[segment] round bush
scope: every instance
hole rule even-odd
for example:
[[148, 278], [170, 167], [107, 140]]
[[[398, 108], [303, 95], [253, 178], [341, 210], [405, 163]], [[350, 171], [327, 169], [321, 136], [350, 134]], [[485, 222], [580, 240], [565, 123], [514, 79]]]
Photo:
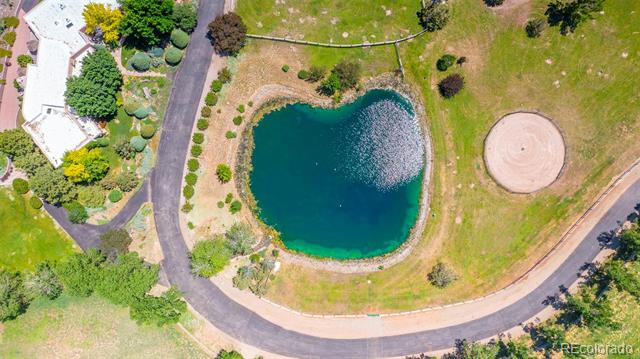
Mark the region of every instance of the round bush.
[[149, 55], [155, 58], [158, 58], [163, 56], [164, 54], [164, 49], [163, 49], [159, 47], [152, 47], [148, 52]]
[[27, 193], [29, 190], [29, 184], [26, 180], [19, 178], [17, 178], [13, 180], [12, 185], [14, 189], [17, 193], [22, 195]]
[[285, 64], [285, 65], [282, 66], [282, 71], [286, 73], [287, 72], [289, 71], [290, 67], [290, 66]]
[[197, 182], [198, 178], [197, 174], [190, 172], [185, 176], [185, 182], [189, 185], [194, 186]]
[[492, 7], [499, 6], [503, 4], [504, 0], [484, 0], [485, 4], [488, 6]]
[[174, 66], [180, 63], [182, 59], [183, 53], [182, 51], [176, 48], [169, 48], [165, 53], [165, 61], [170, 65]]
[[174, 29], [171, 33], [170, 39], [172, 44], [176, 47], [180, 49], [185, 49], [189, 42], [189, 35], [185, 32], [179, 29]]
[[229, 166], [225, 164], [219, 164], [216, 170], [216, 174], [218, 178], [221, 183], [225, 183], [229, 182], [232, 178], [232, 172]]
[[153, 137], [156, 131], [154, 126], [147, 124], [141, 127], [140, 133], [141, 137], [145, 139], [149, 139]]
[[220, 92], [223, 86], [223, 82], [221, 80], [215, 79], [217, 80], [213, 80], [211, 84], [211, 90], [214, 92]]
[[308, 71], [304, 70], [300, 70], [297, 75], [298, 78], [302, 80], [308, 80], [310, 75]]
[[236, 132], [232, 131], [228, 131], [225, 133], [225, 137], [228, 139], [233, 139], [237, 137], [237, 136]]
[[113, 190], [109, 193], [108, 197], [109, 201], [113, 203], [117, 203], [118, 202], [122, 199], [123, 195], [121, 191], [117, 190]]
[[233, 118], [233, 123], [237, 126], [238, 126], [242, 123], [243, 119], [242, 116], [237, 116]]
[[74, 203], [70, 204], [68, 208], [67, 208], [69, 220], [73, 223], [85, 223], [89, 216], [85, 207], [75, 201]]
[[451, 98], [463, 89], [464, 85], [464, 79], [462, 75], [458, 74], [452, 74], [441, 80], [438, 86], [440, 92], [443, 97], [447, 98]]
[[133, 114], [136, 118], [141, 119], [148, 117], [151, 112], [151, 109], [149, 108], [143, 107], [139, 107], [139, 108], [135, 110]]
[[133, 148], [134, 148], [136, 152], [142, 152], [145, 148], [147, 144], [146, 140], [140, 136], [135, 136], [131, 138], [130, 142]]
[[138, 103], [134, 102], [129, 102], [124, 105], [124, 110], [129, 116], [133, 116], [135, 111], [142, 106]]
[[210, 107], [206, 106], [201, 109], [201, 117], [208, 118], [211, 116], [211, 112], [212, 112]]
[[30, 198], [29, 201], [30, 206], [34, 209], [38, 209], [42, 208], [43, 204], [43, 203], [38, 197], [34, 196]]
[[196, 144], [191, 147], [191, 156], [194, 157], [198, 157], [202, 154], [202, 150], [203, 151], [201, 146]]
[[186, 199], [190, 199], [194, 196], [195, 192], [194, 187], [190, 185], [186, 185], [183, 189], [183, 194]]
[[198, 130], [202, 131], [206, 130], [209, 126], [209, 123], [207, 119], [202, 118], [198, 120], [197, 125]]
[[526, 24], [525, 29], [526, 32], [528, 37], [533, 38], [539, 37], [544, 30], [546, 26], [546, 22], [545, 20], [540, 18], [536, 18], [536, 19], [529, 20]]
[[224, 208], [225, 204], [223, 201], [218, 201], [217, 203], [217, 207], [220, 208]]
[[216, 105], [218, 100], [218, 96], [214, 92], [210, 92], [206, 95], [205, 100], [205, 104], [208, 106], [214, 106]]
[[448, 54], [444, 54], [441, 58], [437, 60], [436, 66], [439, 71], [445, 71], [454, 64], [456, 60], [455, 56]]
[[140, 71], [146, 71], [150, 69], [151, 65], [151, 57], [147, 54], [143, 52], [137, 52], [131, 59], [131, 65], [135, 70]]
[[200, 162], [196, 159], [189, 159], [187, 163], [188, 170], [191, 172], [194, 172], [198, 170], [200, 166], [199, 163]]
[[192, 136], [192, 141], [197, 144], [202, 144], [204, 141], [204, 134], [202, 133], [194, 133], [193, 138]]

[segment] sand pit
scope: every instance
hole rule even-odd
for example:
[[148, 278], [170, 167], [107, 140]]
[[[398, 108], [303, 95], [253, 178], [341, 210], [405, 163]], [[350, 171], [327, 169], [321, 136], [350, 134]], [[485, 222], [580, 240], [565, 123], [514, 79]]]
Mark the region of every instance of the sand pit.
[[526, 112], [517, 112], [505, 116], [497, 122], [491, 130], [485, 141], [485, 160], [489, 173], [499, 184], [511, 192], [520, 193], [531, 193], [547, 187], [557, 179], [563, 167], [565, 158], [565, 146], [563, 138], [558, 128], [548, 119], [538, 114]]

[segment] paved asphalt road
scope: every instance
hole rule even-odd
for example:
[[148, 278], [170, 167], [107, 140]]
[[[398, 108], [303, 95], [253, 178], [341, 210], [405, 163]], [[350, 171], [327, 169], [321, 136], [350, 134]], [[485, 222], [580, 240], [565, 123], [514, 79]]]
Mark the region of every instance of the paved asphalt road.
[[[165, 258], [163, 268], [170, 282], [182, 290], [187, 301], [216, 327], [243, 342], [270, 352], [297, 358], [368, 358], [405, 355], [451, 347], [457, 338], [482, 339], [505, 331], [534, 316], [544, 308], [547, 299], [574, 283], [582, 267], [593, 260], [602, 247], [598, 239], [600, 233], [612, 231], [633, 211], [640, 194], [640, 181], [633, 184], [600, 221], [588, 236], [552, 276], [539, 287], [519, 301], [491, 315], [455, 326], [402, 335], [363, 339], [329, 339], [311, 336], [288, 330], [266, 320], [228, 297], [209, 280], [193, 277], [190, 272], [186, 245], [179, 226], [179, 210], [183, 169], [188, 150], [191, 133], [213, 48], [206, 37], [206, 24], [217, 15], [222, 13], [224, 2], [220, 0], [201, 0], [200, 4], [199, 23], [182, 64], [174, 79], [174, 86], [164, 122], [155, 171], [151, 175], [151, 198], [153, 203], [157, 230]], [[47, 205], [47, 209], [84, 249], [97, 245], [99, 233], [127, 222], [148, 197], [147, 188], [145, 184], [112, 223], [104, 226], [74, 225], [68, 222], [63, 210]]]

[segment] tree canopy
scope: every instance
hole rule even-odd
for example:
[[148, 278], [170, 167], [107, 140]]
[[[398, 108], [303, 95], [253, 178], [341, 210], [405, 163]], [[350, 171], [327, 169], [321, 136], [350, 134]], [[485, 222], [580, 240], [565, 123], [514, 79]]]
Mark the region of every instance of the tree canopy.
[[173, 19], [176, 27], [190, 34], [197, 25], [197, 8], [193, 3], [189, 2], [182, 2], [174, 5], [173, 14]]
[[208, 25], [209, 33], [214, 48], [219, 54], [228, 55], [235, 55], [241, 50], [245, 43], [246, 38], [247, 28], [240, 16], [233, 12], [230, 12], [217, 17]]
[[86, 32], [94, 37], [94, 41], [98, 42], [102, 41], [112, 47], [117, 46], [120, 39], [120, 23], [123, 16], [121, 12], [118, 8], [114, 8], [108, 5], [97, 3], [90, 3], [85, 6], [82, 14], [86, 24]]
[[64, 175], [71, 181], [75, 183], [84, 182], [93, 182], [98, 181], [105, 177], [109, 169], [109, 160], [104, 156], [102, 151], [100, 148], [96, 148], [89, 150], [82, 148], [77, 150], [66, 153], [64, 157], [63, 167]]
[[174, 27], [173, 13], [174, 5], [173, 0], [122, 0], [121, 5], [124, 15], [120, 23], [120, 30], [123, 36], [136, 45], [144, 49], [152, 46], [156, 46], [160, 44], [166, 35], [168, 35]]
[[447, 5], [439, 2], [435, 2], [429, 1], [429, 4], [421, 9], [417, 14], [420, 25], [428, 32], [433, 32], [441, 29], [445, 27], [449, 20], [449, 10]]
[[61, 169], [57, 169], [55, 170], [49, 167], [42, 167], [36, 171], [30, 182], [31, 189], [40, 197], [51, 204], [58, 204], [68, 202], [74, 199], [76, 194], [74, 186], [64, 175]]
[[548, 4], [545, 14], [548, 18], [548, 21], [551, 26], [560, 26], [561, 34], [566, 34], [574, 31], [583, 22], [593, 17], [593, 13], [602, 11], [604, 2], [604, 0], [573, 0], [571, 1], [555, 0]]

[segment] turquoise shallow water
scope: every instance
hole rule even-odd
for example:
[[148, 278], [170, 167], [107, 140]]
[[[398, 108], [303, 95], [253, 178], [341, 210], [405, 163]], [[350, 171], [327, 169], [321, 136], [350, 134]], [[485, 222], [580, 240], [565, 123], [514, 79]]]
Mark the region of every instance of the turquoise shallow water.
[[424, 164], [424, 146], [421, 131], [414, 118], [412, 106], [405, 98], [392, 91], [371, 90], [354, 102], [334, 110], [316, 108], [303, 104], [289, 105], [266, 115], [254, 129], [253, 170], [250, 175], [251, 189], [258, 203], [260, 219], [280, 232], [281, 239], [288, 248], [316, 256], [349, 259], [372, 257], [393, 251], [405, 241], [418, 215], [421, 186]]

